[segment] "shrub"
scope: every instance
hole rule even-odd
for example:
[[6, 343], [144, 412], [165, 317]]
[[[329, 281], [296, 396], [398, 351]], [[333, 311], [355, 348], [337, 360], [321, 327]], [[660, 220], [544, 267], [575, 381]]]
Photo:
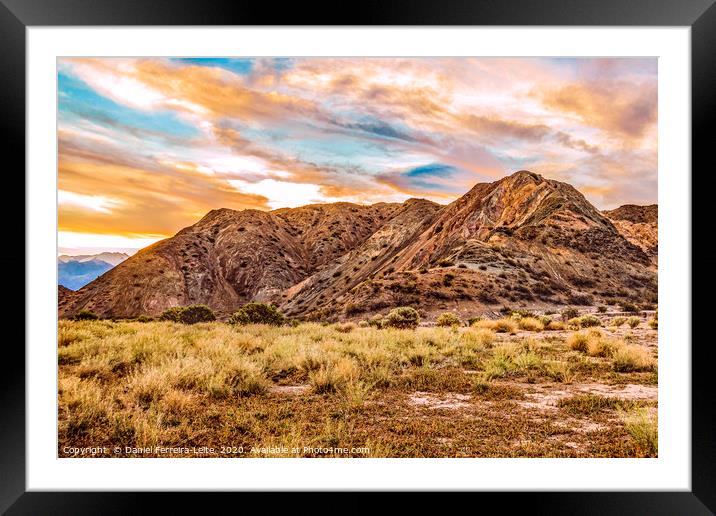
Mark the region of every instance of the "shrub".
[[601, 326], [601, 322], [599, 318], [593, 315], [586, 315], [579, 318], [579, 323], [580, 327], [584, 328], [591, 327]]
[[282, 326], [285, 322], [285, 317], [275, 305], [255, 302], [249, 302], [233, 314], [229, 320], [229, 324], [237, 324], [241, 325], [254, 324], [265, 324], [277, 326]]
[[440, 327], [451, 327], [460, 326], [461, 322], [458, 316], [451, 312], [445, 312], [438, 317], [436, 321], [436, 325]]
[[565, 325], [564, 323], [560, 321], [556, 321], [552, 320], [545, 326], [545, 330], [550, 331], [560, 331], [565, 329]]
[[454, 266], [454, 262], [452, 260], [448, 259], [440, 259], [437, 265], [440, 267], [449, 267]]
[[605, 313], [607, 311], [607, 307], [602, 305], [600, 306], [598, 306], [597, 309], [599, 313]]
[[603, 338], [600, 336], [597, 338], [591, 339], [588, 345], [588, 354], [592, 356], [605, 357], [610, 357], [619, 349], [625, 345], [623, 341]]
[[575, 333], [569, 336], [566, 342], [569, 348], [573, 350], [585, 353], [587, 352], [590, 340], [590, 334], [583, 332], [578, 332], [580, 333]]
[[181, 314], [183, 310], [183, 307], [172, 307], [163, 311], [159, 318], [160, 320], [164, 321], [181, 322]]
[[442, 280], [442, 284], [445, 286], [451, 286], [453, 281], [455, 277], [455, 275], [451, 273], [447, 273], [443, 276]]
[[411, 307], [399, 307], [394, 309], [387, 315], [383, 321], [383, 327], [397, 328], [402, 329], [414, 329], [418, 326], [420, 319], [418, 311]]
[[638, 317], [630, 317], [627, 319], [627, 323], [631, 329], [635, 328], [640, 325], [641, 319]]
[[576, 330], [580, 328], [580, 317], [574, 317], [576, 318], [569, 319], [566, 323], [569, 328]]
[[470, 328], [460, 335], [460, 342], [466, 346], [472, 348], [487, 348], [491, 347], [495, 339], [495, 335], [491, 330], [487, 329]]
[[637, 345], [625, 346], [620, 347], [613, 352], [613, 367], [615, 371], [620, 372], [645, 371], [653, 371], [656, 367], [656, 361], [647, 349]]
[[565, 308], [561, 313], [562, 319], [566, 322], [570, 320], [579, 316], [579, 311], [575, 308]]
[[529, 351], [516, 355], [513, 360], [518, 369], [525, 371], [525, 370], [536, 369], [542, 365], [542, 359], [532, 351]]
[[95, 313], [89, 310], [83, 309], [82, 309], [72, 318], [77, 321], [86, 320], [98, 320], [99, 316]]
[[647, 408], [637, 408], [629, 412], [620, 410], [619, 415], [621, 420], [641, 451], [648, 456], [656, 456], [658, 452], [658, 424], [656, 418], [650, 415]]
[[654, 318], [649, 321], [649, 325], [652, 329], [657, 330], [658, 328], [658, 319], [656, 318]]
[[477, 327], [489, 329], [498, 333], [515, 333], [517, 329], [517, 324], [514, 320], [507, 318], [495, 320], [483, 320], [478, 322]]
[[484, 369], [483, 373], [486, 380], [490, 380], [506, 376], [511, 371], [516, 367], [514, 363], [510, 357], [504, 354], [496, 354], [484, 363]]
[[180, 315], [180, 322], [186, 324], [193, 324], [201, 322], [205, 322], [214, 321], [216, 318], [211, 308], [205, 305], [190, 305], [183, 308]]
[[145, 323], [149, 322], [153, 322], [155, 320], [153, 317], [146, 315], [141, 315], [136, 318], [137, 323], [138, 322]]
[[314, 392], [322, 394], [335, 392], [346, 388], [351, 383], [356, 381], [359, 377], [360, 371], [358, 366], [353, 360], [346, 358], [340, 358], [337, 361], [322, 365], [320, 368], [309, 373], [310, 382], [313, 388]]
[[519, 320], [518, 325], [520, 329], [528, 331], [539, 332], [544, 329], [544, 325], [539, 319], [532, 317], [524, 317]]
[[377, 328], [379, 329], [383, 327], [383, 317], [380, 315], [375, 315], [367, 321], [368, 326]]
[[621, 308], [623, 312], [629, 312], [631, 313], [638, 312], [638, 307], [634, 304], [629, 302], [625, 302], [621, 304]]
[[612, 319], [611, 324], [617, 327], [621, 326], [627, 321], [626, 317], [619, 316]]
[[571, 384], [575, 379], [576, 375], [571, 365], [566, 362], [557, 361], [548, 363], [545, 369], [545, 373], [555, 381], [566, 384]]

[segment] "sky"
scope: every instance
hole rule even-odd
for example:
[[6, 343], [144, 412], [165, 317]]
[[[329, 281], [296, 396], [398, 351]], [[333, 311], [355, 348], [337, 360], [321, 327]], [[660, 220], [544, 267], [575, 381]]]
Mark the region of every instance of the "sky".
[[447, 205], [479, 182], [491, 182], [523, 168], [574, 185], [600, 210], [627, 204], [657, 203], [657, 59], [649, 58], [68, 58], [58, 60], [58, 236], [60, 253], [79, 254], [109, 250], [132, 251], [172, 235], [216, 208], [268, 210], [317, 203], [344, 201], [360, 203], [399, 202], [415, 196]]

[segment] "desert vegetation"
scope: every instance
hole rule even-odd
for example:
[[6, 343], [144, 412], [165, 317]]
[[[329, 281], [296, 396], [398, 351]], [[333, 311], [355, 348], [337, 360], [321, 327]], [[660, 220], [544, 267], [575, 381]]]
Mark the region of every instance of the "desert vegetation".
[[[69, 456], [67, 450], [84, 446], [108, 446], [109, 456], [196, 456], [195, 449], [205, 450], [199, 456], [312, 456], [407, 457], [469, 456], [474, 457], [635, 457], [657, 455], [656, 400], [657, 366], [656, 333], [648, 324], [616, 325], [608, 314], [573, 314], [544, 315], [506, 310], [501, 318], [465, 318], [464, 322], [454, 313], [443, 313], [433, 323], [423, 321], [415, 308], [400, 307], [357, 323], [290, 322], [274, 306], [251, 302], [222, 323], [201, 307], [183, 307], [157, 319], [115, 321], [90, 318], [60, 321], [58, 341], [59, 385], [59, 456]], [[569, 324], [575, 317], [587, 324]]]

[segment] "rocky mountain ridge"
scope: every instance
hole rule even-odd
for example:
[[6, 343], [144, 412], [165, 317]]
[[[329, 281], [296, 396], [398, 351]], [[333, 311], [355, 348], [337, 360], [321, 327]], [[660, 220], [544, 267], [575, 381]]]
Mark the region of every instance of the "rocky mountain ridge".
[[156, 315], [170, 306], [205, 303], [221, 314], [228, 314], [250, 300], [274, 302], [292, 317], [311, 319], [365, 318], [388, 307], [411, 304], [428, 313], [446, 309], [475, 313], [504, 306], [552, 306], [606, 303], [627, 299], [642, 302], [656, 301], [656, 268], [653, 256], [622, 228], [626, 211], [601, 213], [572, 186], [523, 170], [494, 182], [478, 184], [460, 198], [445, 206], [420, 199], [364, 206], [348, 203], [324, 204], [270, 211], [214, 209], [197, 223], [141, 251], [79, 290], [59, 310], [64, 318], [84, 308], [106, 317], [131, 317], [143, 314]]

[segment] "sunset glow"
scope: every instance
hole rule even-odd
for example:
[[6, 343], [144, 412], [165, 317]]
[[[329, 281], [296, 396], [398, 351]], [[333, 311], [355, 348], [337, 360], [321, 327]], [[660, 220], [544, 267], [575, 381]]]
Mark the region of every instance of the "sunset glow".
[[61, 250], [142, 248], [191, 224], [214, 208], [267, 210], [313, 203], [345, 201], [361, 203], [394, 202], [417, 196], [446, 204], [463, 194], [476, 183], [490, 181], [524, 168], [573, 185], [601, 210], [628, 203], [649, 204], [657, 202], [657, 59], [521, 58], [185, 58], [70, 58], [58, 60], [59, 244]]

